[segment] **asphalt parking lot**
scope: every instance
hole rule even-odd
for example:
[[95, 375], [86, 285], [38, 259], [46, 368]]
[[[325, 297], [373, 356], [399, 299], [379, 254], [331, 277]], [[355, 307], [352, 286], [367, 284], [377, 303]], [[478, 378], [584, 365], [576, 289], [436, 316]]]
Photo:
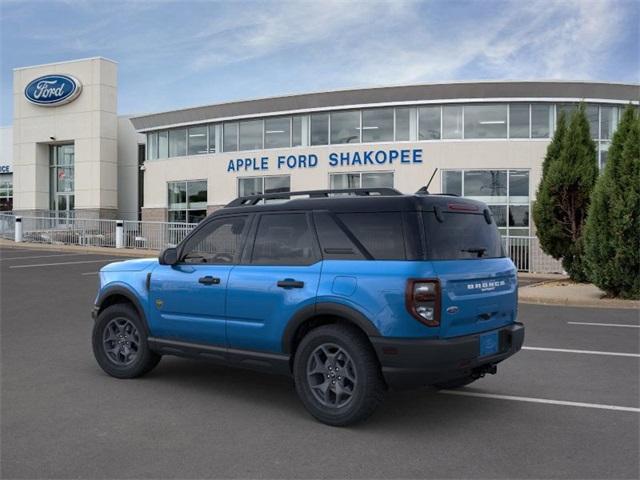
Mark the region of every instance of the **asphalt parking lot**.
[[366, 424], [351, 428], [332, 428], [313, 421], [299, 402], [290, 379], [224, 368], [184, 359], [166, 357], [150, 375], [136, 380], [115, 380], [102, 372], [93, 359], [90, 344], [91, 320], [89, 314], [97, 288], [97, 270], [103, 265], [123, 257], [2, 247], [0, 251], [1, 349], [1, 478], [8, 478], [548, 478], [639, 478], [640, 323], [637, 311], [520, 305], [520, 317], [527, 327], [525, 350], [500, 366], [497, 373], [455, 393], [426, 390], [389, 393], [383, 406]]

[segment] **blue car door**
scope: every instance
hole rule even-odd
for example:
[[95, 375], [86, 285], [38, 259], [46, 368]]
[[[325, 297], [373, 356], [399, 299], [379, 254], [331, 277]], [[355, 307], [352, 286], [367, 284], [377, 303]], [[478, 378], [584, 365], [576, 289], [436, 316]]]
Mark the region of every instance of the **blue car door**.
[[258, 217], [254, 228], [255, 234], [253, 244], [247, 246], [243, 262], [231, 271], [227, 289], [227, 339], [229, 348], [275, 352], [280, 352], [283, 332], [289, 319], [300, 309], [315, 303], [322, 264], [310, 213], [288, 213], [264, 213]]
[[226, 293], [230, 272], [238, 260], [248, 222], [248, 215], [236, 215], [211, 219], [189, 238], [179, 252], [180, 258], [176, 265], [159, 265], [151, 274], [149, 295], [150, 327], [153, 336], [222, 346], [226, 346], [225, 315]]

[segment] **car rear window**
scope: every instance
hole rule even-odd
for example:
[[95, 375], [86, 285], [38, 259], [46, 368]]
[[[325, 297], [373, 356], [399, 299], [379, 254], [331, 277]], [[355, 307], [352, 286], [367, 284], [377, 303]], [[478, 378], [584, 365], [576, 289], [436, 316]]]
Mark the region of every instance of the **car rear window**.
[[432, 260], [450, 260], [488, 258], [497, 258], [505, 256], [499, 231], [494, 221], [488, 224], [483, 213], [453, 212], [440, 212], [442, 222], [437, 218], [435, 212], [427, 212], [423, 214], [428, 258]]

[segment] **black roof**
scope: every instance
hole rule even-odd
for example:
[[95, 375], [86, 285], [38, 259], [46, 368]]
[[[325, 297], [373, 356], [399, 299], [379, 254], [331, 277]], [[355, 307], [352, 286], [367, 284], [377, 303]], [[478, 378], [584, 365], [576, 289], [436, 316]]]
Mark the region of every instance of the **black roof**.
[[[340, 196], [296, 198], [276, 203], [271, 203], [240, 206], [233, 206], [234, 202], [222, 209], [216, 211], [213, 215], [236, 213], [251, 213], [277, 211], [299, 211], [322, 210], [341, 212], [388, 212], [411, 211], [432, 211], [436, 206], [443, 210], [468, 210], [482, 213], [487, 206], [482, 202], [450, 195], [416, 194], [406, 195], [399, 193], [393, 195], [349, 196]], [[283, 192], [280, 196], [285, 196], [288, 194]]]

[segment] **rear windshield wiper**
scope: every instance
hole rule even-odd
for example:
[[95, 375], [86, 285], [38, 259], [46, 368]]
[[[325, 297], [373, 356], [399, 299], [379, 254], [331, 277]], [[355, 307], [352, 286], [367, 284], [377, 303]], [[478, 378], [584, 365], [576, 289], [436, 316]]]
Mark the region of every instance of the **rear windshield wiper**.
[[488, 250], [485, 248], [470, 248], [468, 249], [463, 249], [460, 251], [464, 252], [473, 253], [477, 254], [478, 257], [482, 257], [485, 253]]

